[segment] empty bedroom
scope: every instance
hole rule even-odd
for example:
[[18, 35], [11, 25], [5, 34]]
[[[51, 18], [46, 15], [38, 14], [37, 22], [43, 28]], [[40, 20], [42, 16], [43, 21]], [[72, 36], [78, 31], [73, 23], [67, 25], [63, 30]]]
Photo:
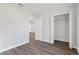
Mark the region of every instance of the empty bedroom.
[[78, 55], [79, 53], [79, 35], [78, 37], [79, 33], [79, 4], [77, 3], [0, 3], [0, 55]]

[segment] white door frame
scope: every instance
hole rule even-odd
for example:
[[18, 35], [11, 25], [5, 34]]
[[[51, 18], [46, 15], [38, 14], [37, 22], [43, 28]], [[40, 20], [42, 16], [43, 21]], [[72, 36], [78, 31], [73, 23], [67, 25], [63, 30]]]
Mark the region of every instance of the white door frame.
[[52, 15], [51, 16], [51, 28], [50, 26], [51, 30], [51, 44], [55, 43], [54, 42], [54, 16], [59, 15], [65, 14], [69, 14], [69, 48], [73, 49], [72, 48], [72, 11], [67, 12], [66, 10], [65, 12], [57, 13], [56, 13]]

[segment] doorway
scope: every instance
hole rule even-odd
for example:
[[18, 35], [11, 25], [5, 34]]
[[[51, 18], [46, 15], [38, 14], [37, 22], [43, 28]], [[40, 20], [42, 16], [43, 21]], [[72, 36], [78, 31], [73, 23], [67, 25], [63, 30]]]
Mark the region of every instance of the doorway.
[[29, 19], [28, 23], [29, 21], [29, 42], [32, 43], [35, 41], [35, 31], [34, 33], [33, 28], [34, 24], [33, 19]]
[[56, 40], [60, 41], [69, 42], [69, 14], [61, 14], [63, 15], [58, 15], [54, 16], [54, 40]]
[[72, 48], [72, 12], [61, 12], [63, 13], [58, 13], [51, 16], [51, 44], [54, 44], [55, 42], [55, 40], [66, 42], [70, 43], [69, 44], [69, 48], [73, 49]]

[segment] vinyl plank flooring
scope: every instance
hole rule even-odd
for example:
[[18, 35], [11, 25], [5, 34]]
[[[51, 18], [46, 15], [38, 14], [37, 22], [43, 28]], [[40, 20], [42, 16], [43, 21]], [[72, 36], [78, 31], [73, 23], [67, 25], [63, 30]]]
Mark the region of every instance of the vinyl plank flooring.
[[51, 45], [51, 44], [46, 42], [35, 40], [35, 33], [31, 33], [30, 31], [29, 35], [30, 35], [29, 39], [30, 37], [30, 43], [22, 45], [22, 46], [17, 47], [10, 50], [8, 50], [4, 52], [0, 53], [0, 55], [78, 55], [77, 50], [75, 49], [69, 49], [69, 43], [65, 42], [57, 41], [55, 39], [55, 43]]
[[[68, 47], [68, 43], [64, 43], [59, 41], [55, 41], [56, 43], [52, 45], [49, 43], [44, 42], [40, 41], [37, 41], [36, 39], [36, 41], [32, 43], [32, 42], [28, 44], [23, 45], [10, 50], [6, 51], [2, 53], [0, 53], [0, 55], [75, 55], [79, 54], [77, 53], [76, 49], [69, 49]], [[58, 42], [58, 43], [57, 44], [57, 42]], [[61, 44], [60, 45], [60, 43], [61, 43]], [[65, 46], [65, 47], [64, 48], [64, 46]]]

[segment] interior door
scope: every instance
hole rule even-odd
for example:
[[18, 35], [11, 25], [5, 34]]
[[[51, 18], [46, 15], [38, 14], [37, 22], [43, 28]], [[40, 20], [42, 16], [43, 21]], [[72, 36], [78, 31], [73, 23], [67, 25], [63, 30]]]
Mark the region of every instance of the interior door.
[[36, 36], [35, 34], [36, 40], [38, 40], [42, 41], [43, 37], [43, 19], [41, 18], [37, 19], [36, 20], [36, 32], [35, 30], [36, 34], [35, 32]]

